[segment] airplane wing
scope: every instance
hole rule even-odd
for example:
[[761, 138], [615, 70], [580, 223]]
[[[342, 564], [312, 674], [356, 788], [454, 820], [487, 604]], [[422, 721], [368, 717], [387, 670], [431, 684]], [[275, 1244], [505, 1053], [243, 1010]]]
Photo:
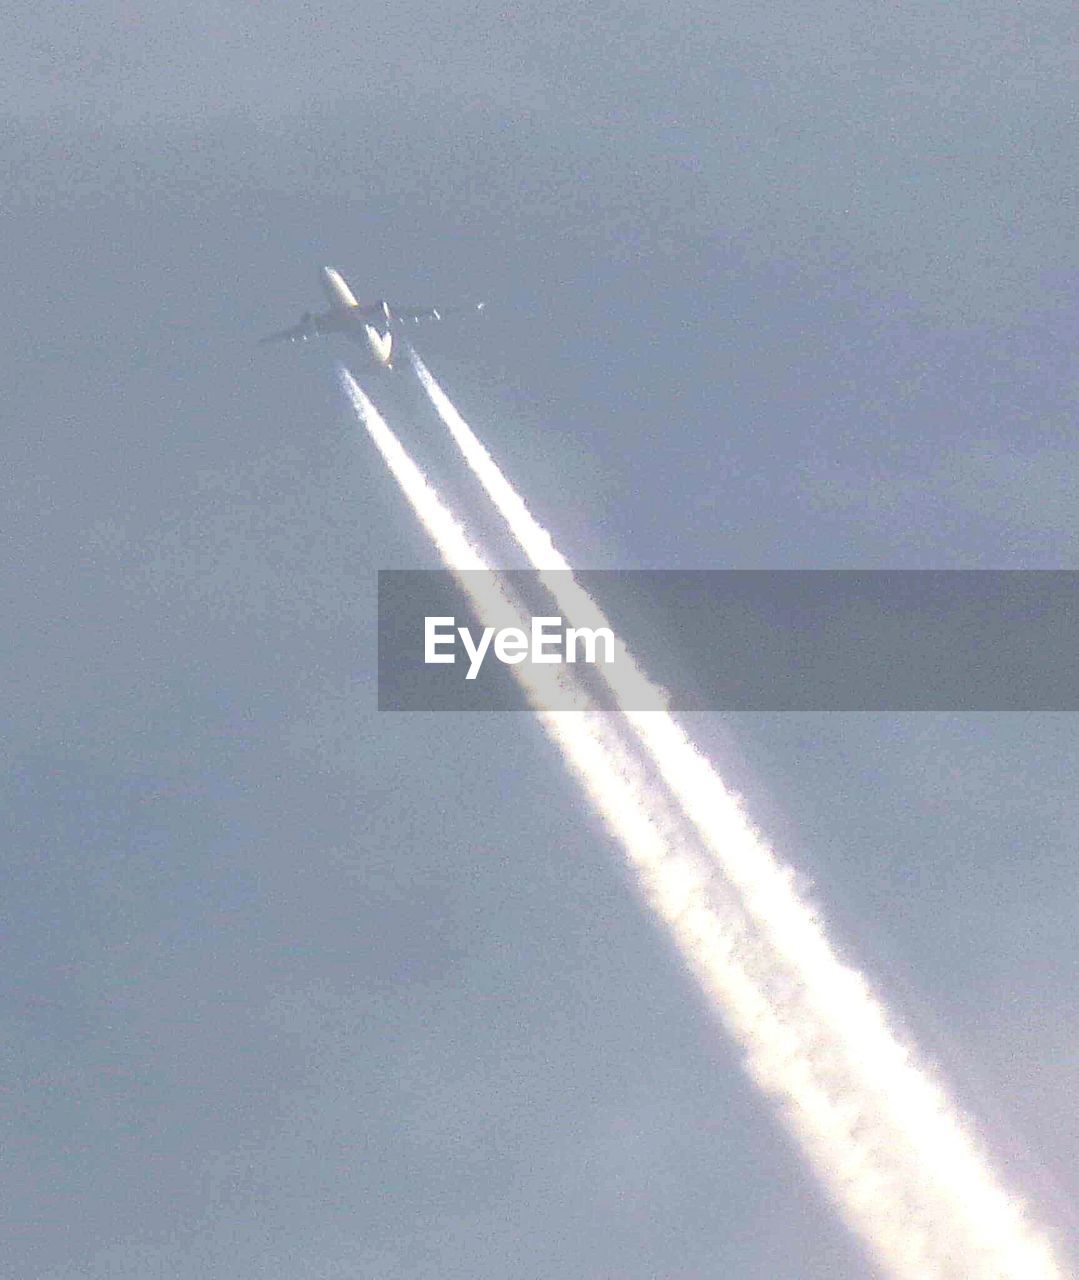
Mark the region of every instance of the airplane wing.
[[441, 308], [431, 307], [407, 307], [389, 304], [389, 319], [412, 323], [418, 323], [428, 320], [441, 320], [448, 316], [469, 312], [482, 312], [487, 304], [483, 302], [475, 304], [465, 304]]
[[351, 332], [354, 327], [352, 316], [360, 312], [360, 307], [353, 310], [336, 310], [318, 314], [304, 313], [297, 325], [259, 339], [260, 344], [307, 341], [335, 332]]
[[291, 328], [268, 335], [257, 340], [260, 345], [287, 342], [305, 341], [312, 336], [308, 326], [301, 324]]
[[320, 336], [326, 329], [324, 317], [314, 315], [310, 312], [305, 312], [297, 325], [259, 339], [260, 344], [305, 341]]

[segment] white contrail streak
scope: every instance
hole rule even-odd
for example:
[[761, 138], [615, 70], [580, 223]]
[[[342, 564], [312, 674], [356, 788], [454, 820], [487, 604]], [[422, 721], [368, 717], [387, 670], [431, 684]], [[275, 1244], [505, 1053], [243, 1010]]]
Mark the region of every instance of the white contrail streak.
[[[591, 713], [539, 713], [539, 718], [609, 830], [621, 844], [641, 890], [670, 931], [716, 1011], [745, 1048], [750, 1071], [762, 1086], [782, 1095], [789, 1108], [792, 1126], [814, 1159], [831, 1170], [831, 1183], [843, 1201], [868, 1214], [879, 1196], [896, 1199], [882, 1175], [861, 1167], [849, 1141], [850, 1107], [827, 1096], [816, 1083], [802, 1044], [779, 1017], [753, 972], [763, 966], [741, 912], [699, 853], [683, 818], [655, 788], [609, 718]], [[455, 571], [488, 567], [458, 520], [451, 514], [348, 372], [339, 368], [342, 387], [446, 565]], [[880, 1228], [874, 1242], [887, 1256], [902, 1257], [906, 1263], [897, 1275], [928, 1277], [920, 1240], [898, 1217], [889, 1229]], [[481, 617], [514, 610], [492, 578], [466, 574], [458, 577]], [[529, 684], [525, 666], [513, 667], [535, 705], [542, 705], [543, 690]]]
[[[750, 823], [737, 799], [668, 713], [626, 712], [634, 732], [767, 943], [770, 957], [756, 976], [801, 1047], [816, 1089], [848, 1113], [848, 1148], [837, 1164], [820, 1169], [845, 1214], [895, 1275], [911, 1280], [1058, 1280], [1063, 1275], [1045, 1238], [1028, 1223], [1023, 1209], [997, 1182], [989, 1163], [944, 1092], [897, 1037], [862, 976], [839, 961], [812, 909], [798, 897], [792, 875]], [[570, 566], [413, 350], [413, 365], [438, 414], [567, 619], [573, 626], [610, 627], [610, 623], [573, 577]], [[628, 706], [662, 706], [666, 700], [627, 656], [615, 694]], [[791, 1104], [788, 1083], [771, 1079], [767, 1086]], [[801, 1118], [790, 1117], [808, 1147]]]

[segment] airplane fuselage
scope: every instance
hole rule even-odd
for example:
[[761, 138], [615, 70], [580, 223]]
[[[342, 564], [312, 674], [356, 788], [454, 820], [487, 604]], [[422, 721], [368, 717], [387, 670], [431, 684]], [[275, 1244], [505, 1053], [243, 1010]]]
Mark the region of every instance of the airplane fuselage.
[[[324, 265], [321, 269], [321, 282], [331, 304], [330, 317], [339, 312], [342, 328], [366, 344], [370, 356], [375, 364], [384, 368], [392, 368], [393, 336], [388, 324], [388, 307], [382, 303], [386, 323], [383, 329], [360, 314], [360, 306], [344, 278], [335, 268]], [[332, 324], [326, 327], [331, 330], [339, 326]]]

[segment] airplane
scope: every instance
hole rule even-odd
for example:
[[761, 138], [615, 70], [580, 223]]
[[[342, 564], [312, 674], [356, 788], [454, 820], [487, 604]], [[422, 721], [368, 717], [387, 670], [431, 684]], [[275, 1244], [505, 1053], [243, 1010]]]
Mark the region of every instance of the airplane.
[[329, 310], [315, 314], [305, 312], [297, 326], [260, 338], [260, 344], [307, 341], [327, 334], [343, 333], [365, 346], [375, 368], [393, 369], [394, 331], [398, 323], [417, 323], [426, 319], [441, 320], [445, 315], [463, 311], [483, 311], [485, 303], [447, 308], [423, 307], [399, 307], [381, 299], [371, 304], [361, 305], [340, 273], [332, 267], [324, 266], [320, 269], [320, 282], [330, 304]]

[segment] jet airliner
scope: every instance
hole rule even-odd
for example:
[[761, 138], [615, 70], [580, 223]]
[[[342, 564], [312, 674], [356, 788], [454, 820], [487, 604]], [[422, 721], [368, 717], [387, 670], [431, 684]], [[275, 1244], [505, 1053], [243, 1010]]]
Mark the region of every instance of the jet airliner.
[[398, 324], [441, 319], [448, 314], [463, 311], [483, 311], [485, 303], [443, 309], [432, 307], [401, 307], [382, 299], [370, 304], [360, 304], [341, 274], [333, 267], [323, 266], [320, 272], [320, 281], [330, 304], [329, 310], [318, 313], [305, 312], [296, 326], [259, 339], [261, 343], [302, 342], [332, 333], [343, 333], [364, 346], [374, 366], [391, 370], [394, 353], [394, 331]]

